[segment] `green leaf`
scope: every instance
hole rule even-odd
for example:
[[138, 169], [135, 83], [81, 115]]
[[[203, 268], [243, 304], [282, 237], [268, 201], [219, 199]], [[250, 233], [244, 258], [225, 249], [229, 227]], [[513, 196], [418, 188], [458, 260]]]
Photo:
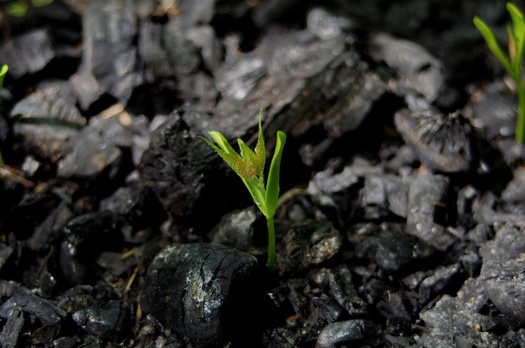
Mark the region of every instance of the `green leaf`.
[[28, 9], [28, 5], [25, 3], [19, 1], [15, 1], [15, 2], [7, 4], [6, 7], [6, 13], [14, 17], [22, 17], [26, 14]]
[[50, 5], [55, 0], [31, 0], [31, 4], [36, 7], [40, 7]]
[[0, 88], [4, 87], [3, 86], [3, 84], [4, 78], [8, 70], [8, 66], [7, 64], [3, 64], [0, 68]]
[[253, 171], [253, 175], [247, 178], [252, 179], [254, 175], [259, 175], [262, 173], [262, 169], [259, 168], [258, 158], [254, 152], [240, 139], [238, 139], [238, 142], [241, 156], [245, 164], [250, 170], [251, 171]]
[[508, 11], [512, 17], [513, 25], [512, 35], [511, 36], [509, 32], [509, 37], [513, 36], [512, 37], [515, 51], [514, 56], [511, 60], [514, 71], [515, 76], [520, 76], [521, 68], [522, 61], [525, 48], [525, 23], [524, 18], [522, 13], [517, 6], [510, 2], [508, 2], [506, 6]]
[[262, 213], [266, 216], [267, 207], [267, 203], [265, 200], [266, 198], [264, 186], [256, 184], [253, 180], [248, 180], [244, 178], [240, 177], [247, 188], [256, 206], [260, 209]]
[[225, 152], [225, 151], [205, 138], [203, 137], [199, 137], [202, 139], [219, 154], [219, 155], [234, 171], [238, 175], [242, 178], [249, 178], [253, 177], [253, 174], [249, 168], [247, 168], [243, 160], [239, 155], [235, 153], [233, 154]]
[[266, 218], [272, 217], [275, 213], [277, 206], [280, 188], [279, 184], [280, 176], [280, 166], [282, 154], [286, 140], [286, 134], [278, 130], [277, 134], [277, 138], [275, 150], [271, 163], [267, 181], [266, 194], [267, 210], [265, 214]]
[[240, 157], [229, 143], [221, 133], [216, 131], [210, 131], [209, 134], [212, 138], [223, 151], [229, 154], [236, 155]]
[[487, 44], [490, 50], [496, 57], [500, 62], [508, 73], [514, 78], [515, 78], [514, 72], [508, 59], [502, 50], [492, 30], [483, 20], [476, 16], [473, 20], [474, 24], [483, 37]]
[[258, 139], [255, 148], [255, 154], [257, 155], [258, 159], [258, 166], [259, 166], [258, 170], [261, 174], [259, 176], [262, 181], [264, 176], [263, 173], [265, 165], [266, 154], [265, 151], [265, 144], [264, 139], [261, 122], [262, 114], [262, 110], [261, 108], [258, 120]]

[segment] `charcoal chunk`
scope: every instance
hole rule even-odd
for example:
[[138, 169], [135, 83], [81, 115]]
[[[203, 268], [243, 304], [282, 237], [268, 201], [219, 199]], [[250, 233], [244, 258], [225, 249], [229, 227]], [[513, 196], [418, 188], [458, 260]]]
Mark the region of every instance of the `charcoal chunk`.
[[523, 325], [525, 322], [525, 309], [522, 304], [525, 302], [525, 260], [521, 259], [513, 259], [509, 260], [495, 260], [486, 262], [482, 267], [481, 272], [481, 277], [484, 281], [485, 290], [491, 300], [502, 313], [517, 321]]
[[[498, 323], [495, 318], [479, 314], [460, 302], [459, 300], [448, 295], [444, 295], [433, 307], [421, 313], [420, 317], [424, 320], [426, 325], [430, 330], [421, 337], [419, 344], [424, 347], [455, 347], [460, 346], [495, 347], [500, 347], [500, 343], [498, 338], [494, 332], [498, 329]], [[458, 339], [461, 344], [463, 345], [458, 345]]]
[[439, 213], [443, 210], [438, 206], [446, 201], [448, 186], [448, 181], [446, 177], [425, 172], [420, 172], [410, 186], [408, 194], [408, 207], [407, 232], [419, 237], [435, 247], [439, 250], [445, 250], [455, 242], [455, 237], [448, 233], [443, 225], [443, 216]]
[[151, 314], [166, 326], [187, 337], [194, 347], [223, 347], [245, 335], [253, 335], [257, 320], [245, 320], [252, 317], [257, 303], [252, 279], [257, 265], [256, 259], [252, 256], [227, 247], [213, 244], [176, 244], [167, 247], [158, 254], [149, 268], [144, 290], [141, 300], [144, 311]]
[[353, 319], [355, 320], [340, 321], [328, 324], [320, 333], [316, 344], [316, 348], [334, 348], [339, 346], [344, 343], [358, 342], [366, 337], [366, 322], [361, 319]]
[[42, 70], [55, 56], [55, 52], [52, 44], [50, 31], [46, 29], [38, 29], [21, 35], [10, 40], [3, 44], [0, 48], [0, 62], [9, 66], [9, 74], [15, 78], [19, 78], [26, 74], [31, 74]]
[[472, 129], [468, 121], [457, 112], [445, 115], [430, 110], [422, 111], [411, 111], [408, 109], [403, 109], [395, 113], [395, 122], [396, 128], [401, 134], [404, 140], [416, 150], [420, 160], [431, 168], [435, 169], [442, 172], [461, 172], [468, 171], [472, 167], [475, 157], [474, 153]]
[[423, 240], [418, 238], [403, 231], [395, 225], [383, 225], [378, 234], [367, 237], [357, 248], [357, 255], [360, 257], [367, 257], [377, 264], [383, 269], [389, 272], [397, 272], [419, 260], [422, 260], [429, 257], [433, 254], [435, 249]]

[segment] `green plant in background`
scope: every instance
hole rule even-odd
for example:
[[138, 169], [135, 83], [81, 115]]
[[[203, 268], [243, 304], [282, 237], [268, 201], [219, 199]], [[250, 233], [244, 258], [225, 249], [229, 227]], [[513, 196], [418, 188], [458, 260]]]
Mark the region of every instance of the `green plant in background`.
[[[0, 89], [3, 88], [3, 84], [4, 78], [8, 70], [8, 66], [5, 64], [3, 64], [0, 68]], [[4, 164], [3, 158], [1, 152], [0, 153], [0, 166], [3, 166]]]
[[21, 0], [16, 0], [18, 1], [13, 1], [6, 4], [5, 9], [6, 13], [14, 17], [22, 17], [26, 15], [30, 5], [34, 7], [41, 7], [46, 6], [51, 4], [55, 0], [31, 0], [27, 1]]
[[523, 14], [514, 3], [508, 2], [506, 7], [512, 18], [513, 23], [513, 27], [507, 27], [508, 31], [508, 57], [502, 50], [492, 30], [483, 20], [476, 16], [473, 20], [474, 24], [483, 37], [492, 53], [493, 53], [516, 83], [517, 87], [517, 92], [519, 100], [518, 107], [518, 112], [515, 133], [515, 139], [521, 143], [525, 143], [525, 91], [522, 80], [522, 64], [525, 47], [525, 22]]
[[253, 152], [241, 139], [238, 139], [240, 154], [236, 152], [221, 133], [216, 131], [212, 131], [208, 132], [217, 145], [202, 137], [201, 138], [216, 151], [219, 155], [235, 172], [241, 179], [250, 193], [256, 205], [266, 217], [268, 230], [268, 251], [267, 266], [272, 272], [275, 268], [275, 238], [274, 215], [276, 211], [279, 193], [279, 177], [281, 158], [286, 139], [286, 134], [278, 130], [275, 151], [271, 163], [266, 186], [264, 182], [265, 152], [265, 146], [261, 123], [262, 109], [260, 112], [258, 124], [258, 139]]

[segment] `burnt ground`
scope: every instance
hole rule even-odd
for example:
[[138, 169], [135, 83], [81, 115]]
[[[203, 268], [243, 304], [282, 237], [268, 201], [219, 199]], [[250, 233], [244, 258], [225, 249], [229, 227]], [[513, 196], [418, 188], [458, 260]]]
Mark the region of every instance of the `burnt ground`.
[[[1, 3], [0, 62], [10, 65], [0, 96], [0, 149], [4, 162], [0, 169], [0, 326], [2, 347], [473, 347], [525, 347], [525, 170], [525, 147], [514, 140], [517, 99], [513, 82], [493, 58], [471, 20], [477, 14], [487, 21], [504, 43], [510, 18], [502, 1], [459, 2], [446, 0], [349, 2], [345, 1], [131, 1], [121, 0], [61, 1], [41, 7], [31, 4], [21, 18], [8, 14], [8, 2]], [[278, 129], [288, 134], [281, 169], [281, 197], [276, 215], [277, 271], [266, 270], [266, 223], [238, 178], [199, 137], [217, 129], [233, 142], [239, 137], [254, 147], [260, 110], [270, 160]]]

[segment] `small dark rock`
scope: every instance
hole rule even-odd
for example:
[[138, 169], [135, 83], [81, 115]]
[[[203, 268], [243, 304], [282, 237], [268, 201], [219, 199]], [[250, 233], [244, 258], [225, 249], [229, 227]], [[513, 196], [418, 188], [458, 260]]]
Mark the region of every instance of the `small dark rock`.
[[361, 192], [362, 194], [362, 203], [365, 205], [377, 206], [389, 211], [392, 213], [402, 217], [407, 217], [407, 208], [409, 183], [400, 176], [389, 174], [377, 174], [375, 175], [369, 175], [365, 176], [364, 187]]
[[366, 323], [363, 319], [355, 319], [353, 320], [341, 321], [328, 324], [326, 327], [321, 330], [315, 348], [333, 348], [338, 347], [342, 344], [347, 343], [358, 342], [366, 337], [367, 334]]
[[408, 336], [411, 332], [411, 324], [409, 319], [405, 317], [393, 317], [388, 319], [386, 324], [387, 326], [386, 330], [387, 334], [394, 336]]
[[95, 177], [105, 170], [111, 167], [117, 167], [123, 156], [123, 148], [131, 148], [132, 131], [130, 127], [130, 115], [124, 112], [108, 117], [98, 116], [92, 119], [90, 124], [82, 129], [77, 136], [70, 140], [70, 150], [66, 156], [59, 162], [58, 171], [58, 175], [62, 177], [70, 177], [74, 176], [90, 178]]
[[358, 294], [352, 282], [352, 275], [349, 269], [344, 264], [336, 269], [336, 272], [328, 270], [327, 278], [331, 296], [336, 299], [340, 306], [347, 310], [349, 315], [363, 315], [368, 313], [368, 306]]
[[381, 34], [373, 35], [372, 41], [373, 53], [376, 60], [383, 60], [390, 66], [398, 72], [399, 78], [394, 84], [393, 88], [395, 92], [403, 95], [416, 92], [424, 96], [427, 101], [431, 102], [435, 101], [441, 92], [444, 86], [444, 73], [442, 63], [421, 46], [413, 42], [405, 40], [397, 39], [387, 34]]
[[502, 193], [502, 197], [505, 201], [516, 202], [525, 202], [525, 167], [520, 167], [514, 171], [513, 178], [507, 185]]
[[525, 298], [525, 259], [511, 259], [509, 260], [493, 260], [484, 263], [481, 272], [481, 277], [484, 281], [484, 287], [486, 292], [493, 303], [502, 313], [523, 325], [525, 322], [525, 309], [523, 305]]
[[467, 120], [458, 113], [454, 113], [447, 115], [443, 115], [430, 110], [420, 111], [411, 111], [408, 109], [403, 109], [395, 114], [395, 122], [396, 128], [401, 134], [404, 140], [409, 144], [415, 148], [420, 160], [431, 168], [443, 172], [461, 172], [468, 171], [472, 166], [474, 159], [473, 136], [471, 127]]
[[31, 151], [37, 155], [45, 158], [54, 159], [67, 154], [67, 141], [76, 136], [86, 121], [75, 106], [76, 101], [72, 94], [71, 89], [68, 83], [63, 81], [56, 81], [45, 84], [41, 84], [40, 88], [32, 94], [23, 99], [16, 104], [10, 112], [10, 116], [13, 120], [14, 124], [14, 133], [19, 136], [23, 137], [26, 141]]
[[401, 230], [399, 226], [391, 224], [383, 224], [378, 234], [366, 238], [356, 249], [356, 256], [363, 258], [367, 258], [376, 263], [383, 269], [388, 272], [394, 272], [399, 271], [411, 264], [429, 257], [434, 253], [435, 249], [424, 241]]
[[449, 286], [460, 274], [460, 267], [458, 264], [454, 264], [450, 266], [441, 266], [437, 267], [435, 271], [428, 277], [423, 280], [419, 286], [420, 302], [423, 305], [428, 303]]
[[503, 93], [499, 90], [503, 89], [507, 90], [503, 83], [495, 84], [493, 83], [487, 87], [485, 91], [475, 94], [473, 109], [473, 116], [477, 125], [483, 132], [490, 141], [498, 137], [509, 137], [514, 135], [515, 120], [517, 105], [517, 98], [509, 93]]
[[0, 269], [1, 269], [13, 252], [14, 251], [12, 247], [9, 246], [4, 244], [5, 243], [0, 243]]
[[224, 216], [219, 223], [210, 233], [212, 236], [212, 242], [223, 245], [235, 248], [241, 251], [251, 251], [254, 247], [254, 224], [257, 219], [257, 213], [254, 207], [252, 207], [242, 210], [233, 212]]
[[[23, 340], [30, 336], [21, 337], [24, 332], [24, 326], [28, 331], [30, 323], [38, 325], [31, 335], [34, 344], [50, 345], [55, 338], [58, 338], [60, 329], [66, 318], [66, 312], [60, 308], [48, 301], [35, 295], [25, 288], [19, 287], [11, 298], [9, 299], [0, 306], [0, 317], [4, 318], [7, 322], [2, 330], [2, 347], [16, 347], [20, 345], [24, 345]], [[24, 343], [29, 344], [29, 342]]]
[[86, 309], [73, 313], [72, 318], [77, 325], [95, 336], [101, 338], [114, 338], [123, 333], [126, 327], [129, 327], [130, 322], [126, 322], [129, 318], [129, 311], [119, 300], [114, 302], [110, 302], [106, 309], [92, 308]]
[[435, 306], [421, 313], [420, 317], [424, 320], [426, 325], [431, 330], [420, 338], [419, 345], [423, 347], [458, 347], [458, 339], [464, 347], [500, 347], [498, 337], [493, 333], [498, 327], [498, 323], [496, 319], [475, 312], [456, 299], [448, 295], [444, 295], [436, 304]]
[[424, 240], [435, 247], [439, 250], [445, 250], [455, 242], [457, 239], [447, 232], [443, 224], [445, 223], [444, 218], [439, 212], [444, 209], [440, 208], [440, 204], [446, 204], [446, 199], [448, 187], [448, 181], [446, 177], [438, 175], [434, 175], [428, 172], [423, 171], [418, 174], [415, 180], [411, 183], [408, 194], [408, 205], [407, 232], [416, 236]]
[[9, 74], [15, 78], [19, 78], [26, 74], [31, 74], [42, 70], [55, 56], [55, 52], [52, 43], [51, 34], [49, 30], [43, 29], [38, 29], [21, 35], [3, 44], [0, 48], [0, 62], [9, 66]]
[[[120, 225], [120, 221], [114, 213], [107, 212], [95, 212], [82, 215], [71, 220], [65, 227], [63, 231], [65, 238], [61, 245], [60, 254], [60, 263], [63, 274], [72, 284], [78, 284], [83, 282], [93, 275], [90, 266], [93, 266], [93, 256], [99, 253], [107, 246], [117, 243], [121, 238], [119, 231]], [[104, 243], [99, 242], [104, 239]]]
[[70, 77], [70, 81], [78, 97], [81, 108], [86, 109], [101, 96], [106, 93], [111, 95], [124, 105], [130, 96], [133, 88], [142, 83], [142, 76], [137, 70], [137, 49], [133, 42], [137, 34], [137, 22], [133, 12], [135, 8], [134, 4], [125, 4], [118, 0], [102, 1], [97, 0], [87, 4], [83, 17], [83, 38], [84, 48], [81, 66], [76, 74]]
[[329, 221], [319, 221], [310, 220], [297, 223], [290, 227], [283, 237], [283, 252], [277, 252], [277, 267], [280, 272], [295, 272], [308, 269], [310, 266], [317, 265], [335, 256], [339, 251], [342, 245], [342, 236]]
[[467, 273], [470, 277], [475, 277], [479, 271], [482, 262], [481, 259], [480, 255], [474, 252], [470, 252], [465, 254], [460, 257], [460, 261], [463, 268]]
[[321, 296], [312, 298], [311, 302], [315, 312], [318, 317], [323, 321], [327, 323], [332, 323], [338, 320], [344, 311], [344, 309], [335, 301], [325, 294], [321, 294]]
[[520, 258], [522, 256], [525, 249], [525, 235], [522, 230], [510, 224], [499, 225], [495, 224], [496, 230], [495, 238], [488, 241], [480, 246], [479, 253], [485, 262], [493, 260], [499, 260], [503, 261]]

